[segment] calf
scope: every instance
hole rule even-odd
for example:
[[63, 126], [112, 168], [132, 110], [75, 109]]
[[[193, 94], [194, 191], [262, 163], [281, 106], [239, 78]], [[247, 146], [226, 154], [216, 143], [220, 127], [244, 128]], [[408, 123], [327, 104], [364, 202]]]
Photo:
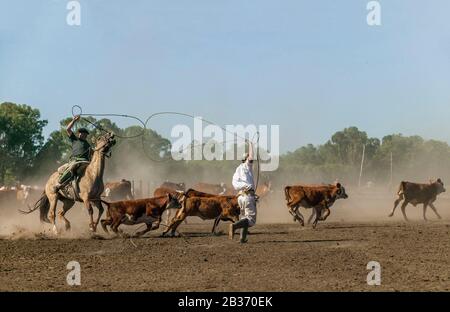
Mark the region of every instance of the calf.
[[105, 196], [108, 201], [114, 201], [125, 200], [125, 199], [129, 200], [134, 199], [132, 192], [132, 186], [131, 182], [124, 179], [120, 180], [122, 181], [116, 182], [110, 182], [105, 184], [104, 196]]
[[198, 190], [198, 191], [214, 195], [224, 195], [229, 192], [225, 184], [223, 183], [218, 184], [200, 183], [196, 183], [198, 184], [194, 185], [193, 189]]
[[286, 186], [284, 191], [289, 211], [294, 217], [294, 221], [299, 221], [302, 226], [304, 226], [304, 220], [303, 215], [298, 211], [299, 207], [309, 208], [313, 208], [316, 217], [313, 223], [313, 228], [315, 228], [319, 220], [324, 221], [329, 216], [330, 212], [329, 208], [333, 205], [336, 200], [341, 198], [345, 199], [349, 196], [345, 193], [345, 189], [339, 182], [335, 185], [304, 185]]
[[[164, 196], [168, 194], [170, 194], [174, 196], [176, 196], [182, 191], [171, 189], [173, 188], [159, 187], [156, 189], [155, 190], [153, 196], [156, 197], [160, 196]], [[170, 219], [171, 215], [171, 211], [175, 209], [178, 210], [178, 208], [177, 208], [173, 207], [175, 208], [170, 208], [166, 209], [166, 225], [169, 224]], [[187, 221], [185, 218], [184, 222], [187, 223]]]
[[[237, 213], [238, 217], [240, 214], [240, 208], [238, 203], [237, 196], [233, 195], [215, 195], [202, 192], [192, 189], [190, 189], [184, 193], [186, 197], [206, 197], [210, 198], [212, 197], [225, 198], [230, 201], [230, 203], [232, 206], [233, 213]], [[216, 218], [211, 232], [215, 235], [218, 224], [221, 220], [224, 221], [230, 221], [234, 222], [234, 219], [229, 217], [230, 216], [226, 215], [221, 214]]]
[[118, 231], [118, 227], [122, 224], [131, 225], [145, 223], [148, 228], [135, 234], [141, 236], [149, 231], [158, 229], [161, 221], [161, 217], [164, 211], [173, 207], [181, 207], [178, 198], [170, 194], [166, 194], [168, 195], [145, 199], [121, 201], [111, 203], [101, 200], [108, 207], [107, 214], [107, 219], [101, 220], [101, 225], [105, 232], [108, 232], [107, 226], [108, 224], [117, 235]]
[[171, 189], [175, 191], [185, 191], [185, 183], [175, 183], [167, 181], [160, 186], [160, 188], [164, 188]]
[[406, 221], [408, 221], [405, 210], [406, 206], [410, 203], [415, 206], [418, 204], [423, 204], [423, 216], [424, 220], [427, 220], [426, 216], [426, 212], [427, 206], [430, 206], [439, 219], [441, 219], [441, 217], [438, 213], [433, 203], [434, 203], [436, 199], [438, 194], [445, 192], [444, 184], [442, 180], [438, 179], [437, 181], [426, 184], [421, 184], [409, 182], [402, 181], [400, 184], [399, 189], [397, 193], [398, 197], [394, 204], [394, 207], [392, 211], [389, 215], [389, 218], [393, 216], [396, 208], [403, 199], [403, 203], [401, 207], [403, 216]]
[[233, 222], [239, 221], [240, 210], [237, 204], [237, 199], [233, 196], [217, 196], [200, 192], [190, 189], [184, 195], [182, 207], [163, 234], [164, 235], [171, 230], [171, 235], [175, 234], [177, 228], [184, 219], [188, 216], [197, 216], [204, 220], [211, 219], [215, 219], [215, 226], [212, 228], [214, 233], [216, 224], [221, 220], [230, 220]]

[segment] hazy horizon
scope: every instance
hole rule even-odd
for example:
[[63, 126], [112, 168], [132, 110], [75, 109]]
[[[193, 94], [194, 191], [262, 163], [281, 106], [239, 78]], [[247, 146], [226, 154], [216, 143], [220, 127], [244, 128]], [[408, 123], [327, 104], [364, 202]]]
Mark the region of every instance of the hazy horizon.
[[[280, 151], [284, 153], [308, 144], [323, 144], [335, 132], [354, 125], [372, 137], [381, 138], [387, 134], [399, 133], [450, 142], [450, 125], [447, 121], [450, 111], [448, 86], [450, 81], [450, 27], [446, 16], [450, 3], [443, 1], [428, 3], [417, 1], [381, 1], [381, 26], [367, 26], [367, 1], [354, 0], [343, 3], [334, 1], [205, 1], [135, 1], [125, 4], [119, 1], [81, 1], [81, 26], [67, 26], [67, 1], [62, 0], [26, 1], [0, 0], [0, 10], [5, 13], [0, 22], [0, 102], [10, 101], [39, 108], [44, 118], [50, 120], [44, 134], [58, 128], [60, 120], [71, 115], [71, 105], [82, 105], [85, 112], [130, 114], [144, 118], [158, 111], [176, 111], [197, 115], [221, 124], [280, 124]], [[191, 120], [160, 117], [149, 126], [167, 138], [173, 124], [179, 122], [191, 124]], [[121, 128], [132, 124], [128, 121], [113, 119]]]

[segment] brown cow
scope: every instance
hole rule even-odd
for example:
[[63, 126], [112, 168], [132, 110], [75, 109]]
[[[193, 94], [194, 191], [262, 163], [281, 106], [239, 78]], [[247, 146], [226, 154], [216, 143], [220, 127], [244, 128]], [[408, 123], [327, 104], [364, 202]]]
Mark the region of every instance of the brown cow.
[[[182, 191], [171, 189], [173, 188], [159, 187], [156, 189], [155, 190], [153, 196], [155, 197], [164, 196], [168, 194], [175, 196]], [[171, 211], [174, 209], [178, 210], [180, 208], [178, 207], [179, 208], [166, 209], [166, 225], [168, 225], [170, 220], [171, 215]], [[184, 222], [187, 223], [187, 221], [185, 218]]]
[[177, 197], [170, 194], [167, 195], [158, 197], [135, 200], [120, 201], [111, 203], [101, 200], [108, 207], [107, 214], [107, 219], [101, 220], [101, 225], [105, 232], [108, 232], [107, 225], [109, 225], [114, 232], [118, 234], [118, 228], [121, 224], [130, 225], [145, 223], [148, 228], [135, 234], [141, 236], [149, 231], [158, 229], [161, 221], [161, 216], [165, 210], [174, 207], [180, 207], [180, 203]]
[[[225, 184], [225, 183], [216, 184], [212, 184], [199, 182], [193, 186], [193, 189], [201, 192], [216, 195], [234, 195], [233, 188], [228, 188]], [[230, 194], [230, 190], [231, 190], [231, 194]]]
[[162, 184], [161, 184], [160, 188], [164, 188], [171, 189], [177, 191], [185, 191], [185, 183], [181, 182], [182, 183], [175, 183], [167, 181]]
[[109, 182], [105, 184], [104, 197], [109, 201], [130, 200], [134, 199], [134, 197], [132, 193], [132, 186], [131, 182], [124, 179], [120, 180], [122, 181], [116, 182]]
[[312, 226], [315, 228], [319, 220], [324, 221], [329, 216], [330, 212], [329, 208], [333, 205], [336, 200], [341, 198], [345, 199], [349, 196], [345, 193], [345, 189], [339, 182], [335, 185], [305, 185], [285, 186], [285, 195], [289, 211], [294, 217], [294, 221], [299, 221], [302, 226], [304, 226], [304, 219], [302, 215], [299, 211], [299, 207], [309, 208], [313, 208], [316, 216]]
[[171, 230], [171, 236], [175, 235], [176, 229], [187, 216], [197, 216], [204, 220], [211, 219], [215, 219], [215, 224], [213, 228], [213, 232], [215, 231], [215, 227], [220, 220], [230, 220], [233, 222], [239, 221], [240, 209], [237, 203], [237, 199], [233, 196], [218, 196], [197, 191], [191, 189], [184, 193], [184, 197], [182, 200], [182, 207], [177, 214], [168, 227], [163, 233], [163, 236]]
[[402, 181], [400, 184], [399, 189], [397, 193], [399, 197], [394, 203], [394, 207], [389, 217], [393, 216], [396, 208], [403, 199], [404, 201], [401, 207], [403, 215], [405, 220], [408, 221], [405, 210], [406, 206], [410, 203], [415, 206], [418, 204], [423, 204], [423, 216], [424, 220], [427, 220], [426, 216], [426, 212], [427, 206], [430, 206], [439, 219], [441, 219], [441, 217], [438, 213], [433, 203], [434, 203], [436, 199], [438, 194], [445, 192], [444, 184], [442, 180], [438, 179], [437, 181], [426, 184], [421, 184]]
[[[240, 213], [240, 208], [238, 203], [237, 196], [233, 195], [216, 195], [198, 191], [193, 189], [190, 189], [183, 194], [188, 197], [214, 197], [225, 198], [230, 201], [233, 211], [239, 215]], [[233, 219], [232, 219], [227, 216], [219, 215], [215, 220], [213, 227], [211, 232], [214, 234], [216, 233], [216, 229], [220, 221], [230, 221], [234, 222]]]
[[[234, 188], [223, 183], [219, 184], [198, 183], [192, 188], [199, 191], [210, 194], [228, 196], [237, 196], [238, 192]], [[261, 199], [267, 196], [271, 191], [271, 181], [266, 181], [258, 186], [256, 192], [258, 199]]]

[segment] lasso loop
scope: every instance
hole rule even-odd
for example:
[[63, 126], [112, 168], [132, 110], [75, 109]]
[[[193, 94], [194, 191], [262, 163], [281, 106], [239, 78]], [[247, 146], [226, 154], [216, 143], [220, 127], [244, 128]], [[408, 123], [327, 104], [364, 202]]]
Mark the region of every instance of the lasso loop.
[[[144, 153], [150, 160], [157, 162], [164, 162], [168, 160], [164, 158], [156, 159], [152, 157], [146, 152], [145, 143], [145, 136], [148, 129], [148, 125], [152, 118], [162, 115], [175, 115], [179, 116], [188, 117], [194, 119], [197, 117], [190, 114], [178, 112], [170, 111], [157, 112], [149, 116], [145, 121], [135, 116], [124, 114], [98, 114], [84, 113], [82, 107], [78, 105], [73, 105], [71, 111], [73, 116], [77, 116], [108, 117], [117, 117], [128, 118], [136, 120], [142, 127], [142, 131], [136, 135], [126, 136], [115, 134], [116, 137], [122, 139], [131, 139], [141, 137], [141, 141]], [[258, 147], [260, 135], [258, 131], [253, 137], [251, 141], [248, 140], [244, 137], [240, 136], [213, 122], [202, 118], [202, 121], [206, 122], [207, 124], [214, 125], [220, 128], [224, 131], [242, 139], [250, 144], [254, 139], [256, 135], [257, 137], [256, 146]], [[85, 118], [82, 119], [101, 131], [106, 132], [111, 132], [106, 130], [101, 126]], [[259, 158], [257, 155], [258, 169], [256, 188], [259, 181], [259, 173], [260, 169]], [[187, 147], [192, 148], [197, 145], [191, 145]], [[258, 155], [258, 149], [256, 154]]]
[[258, 166], [257, 177], [255, 185], [255, 193], [257, 190], [260, 178], [260, 164], [259, 147], [260, 133], [258, 132], [256, 132], [252, 139], [252, 141], [254, 141], [254, 137], [257, 136], [257, 139], [255, 145], [257, 166]]

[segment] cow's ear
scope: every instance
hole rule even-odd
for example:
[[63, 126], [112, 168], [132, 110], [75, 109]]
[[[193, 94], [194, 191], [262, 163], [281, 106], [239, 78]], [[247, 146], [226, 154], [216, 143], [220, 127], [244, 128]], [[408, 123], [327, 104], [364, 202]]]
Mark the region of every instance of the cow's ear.
[[437, 181], [437, 182], [441, 184], [442, 184], [442, 181], [439, 177]]
[[336, 185], [337, 188], [341, 188], [341, 184], [338, 182]]

